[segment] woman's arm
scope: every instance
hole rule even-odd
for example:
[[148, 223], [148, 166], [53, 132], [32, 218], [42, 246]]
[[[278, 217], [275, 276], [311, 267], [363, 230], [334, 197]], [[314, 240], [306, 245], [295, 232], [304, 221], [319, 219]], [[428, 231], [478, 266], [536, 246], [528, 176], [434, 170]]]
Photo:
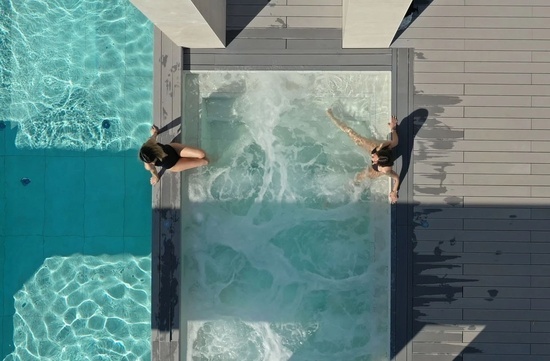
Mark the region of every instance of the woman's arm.
[[391, 140], [388, 145], [390, 149], [392, 149], [398, 145], [398, 141], [399, 141], [396, 129], [397, 129], [397, 125], [398, 121], [396, 116], [392, 116], [391, 120], [388, 124], [390, 128], [391, 136]]
[[150, 171], [151, 175], [152, 175], [150, 181], [151, 184], [154, 185], [160, 180], [160, 178], [157, 171], [155, 166], [154, 163], [145, 163], [144, 165], [146, 170]]
[[366, 179], [366, 178], [373, 179], [380, 177], [383, 173], [374, 170], [372, 167], [368, 166], [363, 170], [361, 172], [357, 173], [354, 182], [356, 184], [358, 184]]
[[159, 131], [158, 127], [154, 125], [152, 125], [150, 130], [151, 136], [149, 139], [149, 141], [152, 141], [156, 143], [157, 138]]
[[394, 182], [393, 181], [393, 186], [391, 191], [389, 195], [390, 201], [393, 204], [397, 202], [400, 183], [399, 175], [395, 172], [392, 169], [390, 172], [386, 173]]

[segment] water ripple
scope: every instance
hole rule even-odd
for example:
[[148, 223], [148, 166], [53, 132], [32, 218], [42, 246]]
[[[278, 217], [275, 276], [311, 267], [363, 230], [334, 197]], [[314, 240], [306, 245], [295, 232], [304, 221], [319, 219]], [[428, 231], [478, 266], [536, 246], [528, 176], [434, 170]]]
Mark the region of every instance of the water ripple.
[[150, 306], [151, 264], [150, 257], [112, 256], [97, 257], [77, 255], [69, 257], [54, 257], [46, 259], [43, 265], [15, 296], [14, 335], [15, 351], [5, 360], [39, 360], [44, 361], [75, 360], [150, 360]]
[[[0, 87], [7, 96], [0, 99], [0, 119], [12, 121], [19, 127], [15, 146], [26, 148], [57, 148], [81, 150], [94, 149], [118, 151], [136, 147], [147, 137], [147, 125], [150, 121], [152, 105], [152, 24], [126, 0], [114, 0], [107, 5], [100, 0], [81, 0], [31, 1], [13, 0], [1, 5], [0, 28]], [[101, 126], [107, 120], [111, 126], [107, 129]]]

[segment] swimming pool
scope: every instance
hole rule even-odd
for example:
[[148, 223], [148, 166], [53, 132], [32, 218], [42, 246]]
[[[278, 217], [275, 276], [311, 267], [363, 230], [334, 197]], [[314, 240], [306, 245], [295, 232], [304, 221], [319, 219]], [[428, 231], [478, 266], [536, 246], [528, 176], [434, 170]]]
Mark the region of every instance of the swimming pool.
[[2, 318], [0, 360], [140, 360], [150, 358], [151, 216], [151, 191], [147, 175], [136, 155], [136, 148], [148, 135], [152, 104], [152, 24], [127, 1], [118, 0], [108, 3], [90, 0], [30, 1], [13, 0], [0, 3], [0, 87], [3, 95], [0, 99], [0, 275]]
[[186, 133], [186, 142], [202, 146], [209, 155], [212, 164], [189, 174], [188, 182], [183, 183], [182, 219], [183, 233], [183, 343], [187, 360], [234, 360], [245, 361], [268, 360], [357, 360], [380, 361], [389, 359], [389, 323], [390, 207], [387, 200], [388, 179], [379, 179], [354, 185], [353, 176], [365, 167], [370, 158], [330, 122], [324, 111], [330, 107], [351, 126], [363, 135], [380, 139], [385, 138], [390, 111], [390, 72], [224, 72], [196, 72], [185, 74], [185, 114], [187, 120], [200, 119], [198, 131]]

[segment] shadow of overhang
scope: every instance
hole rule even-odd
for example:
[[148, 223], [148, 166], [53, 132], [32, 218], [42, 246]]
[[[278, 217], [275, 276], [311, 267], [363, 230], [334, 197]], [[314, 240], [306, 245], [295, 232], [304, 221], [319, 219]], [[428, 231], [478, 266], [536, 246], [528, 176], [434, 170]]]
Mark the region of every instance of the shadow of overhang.
[[[226, 43], [227, 5], [227, 0], [161, 0], [153, 2], [146, 0], [130, 0], [140, 11], [178, 46], [189, 48], [225, 48]], [[342, 9], [342, 48], [389, 48], [413, 0], [390, 0], [383, 2], [376, 0], [343, 0]], [[315, 16], [314, 10], [311, 16]]]

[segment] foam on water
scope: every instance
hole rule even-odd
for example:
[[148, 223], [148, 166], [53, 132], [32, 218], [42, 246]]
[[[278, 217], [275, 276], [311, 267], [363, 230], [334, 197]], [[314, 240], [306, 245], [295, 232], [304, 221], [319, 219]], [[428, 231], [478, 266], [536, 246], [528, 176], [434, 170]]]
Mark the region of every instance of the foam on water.
[[116, 256], [89, 256], [75, 255], [70, 257], [53, 257], [46, 259], [43, 265], [15, 296], [14, 333], [14, 352], [6, 357], [6, 361], [106, 360], [150, 360], [150, 334], [151, 330], [150, 313], [151, 262], [150, 257]]
[[[200, 117], [199, 135], [187, 134], [187, 139], [197, 141], [209, 154], [211, 165], [191, 173], [184, 192], [190, 199], [183, 204], [184, 244], [184, 311], [187, 327], [187, 360], [277, 361], [282, 360], [387, 360], [389, 347], [389, 228], [388, 179], [384, 178], [355, 185], [353, 177], [366, 166], [369, 156], [331, 123], [324, 111], [330, 107], [351, 126], [364, 136], [382, 139], [387, 134], [390, 104], [390, 73], [304, 73], [262, 72], [258, 73], [203, 73], [186, 75], [186, 114], [189, 124]], [[197, 99], [200, 107], [193, 107]]]
[[[95, 0], [76, 0], [34, 1], [12, 0], [3, 2], [1, 6], [0, 27], [0, 41], [2, 48], [0, 59], [1, 78], [0, 119], [10, 121], [19, 127], [15, 146], [27, 148], [59, 148], [80, 150], [93, 149], [125, 150], [137, 146], [147, 135], [150, 119], [152, 100], [152, 27], [145, 17], [126, 0], [103, 1]], [[102, 126], [106, 121], [111, 125], [107, 128]]]

